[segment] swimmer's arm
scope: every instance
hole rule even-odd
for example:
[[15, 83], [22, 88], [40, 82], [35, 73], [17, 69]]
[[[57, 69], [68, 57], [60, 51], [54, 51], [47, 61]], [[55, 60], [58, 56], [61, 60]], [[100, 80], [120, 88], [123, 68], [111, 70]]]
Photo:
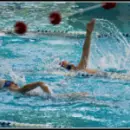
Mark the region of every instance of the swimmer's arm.
[[87, 24], [87, 29], [86, 34], [87, 32], [85, 40], [83, 47], [82, 55], [79, 63], [77, 67], [79, 69], [86, 69], [88, 62], [89, 55], [90, 51], [91, 37], [92, 32], [94, 28], [95, 20], [94, 19]]
[[85, 39], [84, 46], [83, 47], [82, 56], [79, 63], [77, 67], [80, 69], [86, 69], [88, 63], [88, 59], [90, 51], [91, 38], [91, 34], [88, 30], [87, 32], [87, 37]]
[[48, 86], [47, 86], [42, 82], [33, 82], [35, 83], [28, 84], [24, 86], [23, 87], [18, 89], [18, 92], [25, 93], [30, 91], [40, 86], [43, 91], [49, 94], [51, 94], [50, 90], [49, 90]]

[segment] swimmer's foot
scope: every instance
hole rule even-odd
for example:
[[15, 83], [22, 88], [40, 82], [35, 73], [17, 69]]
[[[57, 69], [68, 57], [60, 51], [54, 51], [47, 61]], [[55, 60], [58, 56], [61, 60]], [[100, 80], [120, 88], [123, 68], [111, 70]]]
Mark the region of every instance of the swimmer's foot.
[[76, 98], [80, 97], [84, 97], [88, 96], [88, 93], [84, 92], [78, 92], [76, 93], [68, 94], [68, 97], [74, 98], [78, 97]]
[[92, 19], [87, 25], [87, 33], [90, 33], [91, 34], [94, 28], [95, 23], [95, 19]]

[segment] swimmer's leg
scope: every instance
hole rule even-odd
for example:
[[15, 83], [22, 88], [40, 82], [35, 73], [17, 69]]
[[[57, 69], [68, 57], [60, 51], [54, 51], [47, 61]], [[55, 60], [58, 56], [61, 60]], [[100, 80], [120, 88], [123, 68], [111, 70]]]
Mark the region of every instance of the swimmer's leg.
[[76, 93], [62, 94], [57, 94], [56, 96], [59, 98], [71, 98], [84, 97], [88, 97], [88, 93], [86, 92], [78, 92], [80, 93]]

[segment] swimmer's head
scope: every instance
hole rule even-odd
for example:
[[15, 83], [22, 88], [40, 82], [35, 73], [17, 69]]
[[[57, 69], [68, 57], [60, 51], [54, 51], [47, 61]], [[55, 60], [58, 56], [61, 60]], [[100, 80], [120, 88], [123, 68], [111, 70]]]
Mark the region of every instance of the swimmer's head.
[[5, 87], [14, 88], [19, 88], [19, 87], [15, 82], [11, 81], [6, 81], [5, 83]]
[[66, 61], [63, 61], [59, 63], [60, 66], [68, 70], [75, 70], [76, 69], [75, 65], [71, 64], [70, 63]]

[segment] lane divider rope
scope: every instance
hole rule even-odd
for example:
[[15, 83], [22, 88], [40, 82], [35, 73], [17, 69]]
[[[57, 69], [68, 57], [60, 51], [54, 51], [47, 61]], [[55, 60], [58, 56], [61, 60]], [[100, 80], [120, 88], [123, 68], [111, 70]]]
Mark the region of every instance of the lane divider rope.
[[51, 125], [43, 124], [33, 124], [25, 123], [21, 123], [9, 121], [0, 120], [0, 126], [3, 127], [30, 127], [43, 128], [51, 128], [52, 126]]
[[[6, 31], [0, 32], [0, 36], [6, 36], [10, 35], [8, 36], [12, 35], [10, 36], [14, 35], [19, 36], [24, 36], [22, 37], [27, 36], [25, 37], [29, 36], [27, 37], [32, 36], [45, 36], [43, 35], [51, 36], [55, 36], [70, 37], [84, 37], [86, 36], [86, 32], [84, 31], [54, 31], [50, 30], [52, 31], [48, 30], [36, 30], [38, 31], [27, 32], [27, 33], [23, 35], [19, 35], [12, 32], [14, 31]], [[115, 34], [109, 33], [107, 34], [96, 34], [96, 37], [99, 38], [110, 37], [114, 36], [115, 38]], [[126, 37], [130, 37], [130, 34], [128, 33], [122, 33], [122, 35]]]

